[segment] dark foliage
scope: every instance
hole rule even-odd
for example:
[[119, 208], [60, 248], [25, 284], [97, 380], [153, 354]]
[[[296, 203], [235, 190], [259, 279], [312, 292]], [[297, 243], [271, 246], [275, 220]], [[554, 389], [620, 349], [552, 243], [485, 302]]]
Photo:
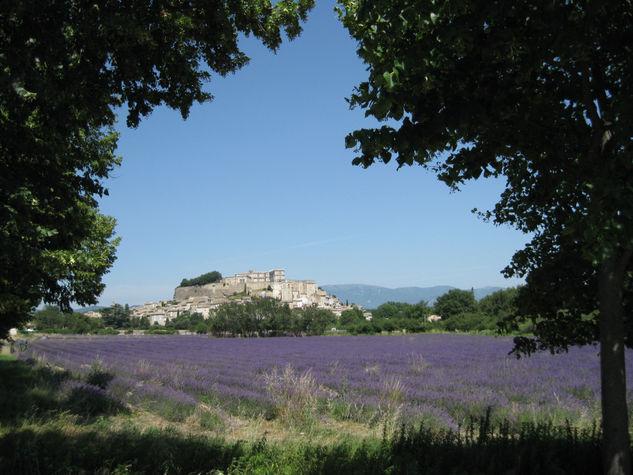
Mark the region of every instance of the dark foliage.
[[129, 307], [126, 304], [125, 307], [115, 303], [109, 307], [101, 310], [102, 320], [104, 325], [110, 327], [117, 329], [122, 328], [128, 328], [131, 324]]
[[93, 332], [98, 329], [103, 328], [103, 322], [97, 318], [91, 318], [84, 314], [76, 312], [66, 313], [62, 313], [58, 306], [45, 306], [45, 308], [34, 313], [31, 319], [32, 324], [36, 330], [46, 333], [72, 333], [81, 334]]
[[256, 444], [232, 443], [195, 436], [184, 436], [166, 430], [103, 432], [92, 431], [69, 436], [52, 430], [41, 432], [19, 430], [5, 436], [0, 441], [0, 470], [7, 474], [44, 473], [66, 473], [73, 471], [111, 473], [124, 468], [135, 473], [211, 473], [217, 470], [234, 474], [271, 473], [276, 469], [288, 473], [325, 474], [448, 474], [595, 474], [601, 471], [599, 434], [594, 431], [578, 431], [568, 427], [559, 427], [526, 425], [517, 437], [502, 433], [493, 436], [486, 426], [473, 426], [465, 436], [454, 432], [435, 432], [424, 427], [403, 429], [391, 439], [364, 442], [359, 445], [346, 443], [324, 446], [315, 445], [282, 447], [268, 444], [263, 440]]
[[197, 286], [204, 285], [212, 283], [216, 283], [222, 280], [222, 275], [217, 271], [214, 271], [207, 273], [191, 279], [185, 279], [183, 278], [180, 284], [180, 287]]
[[336, 317], [331, 311], [309, 307], [302, 309], [290, 309], [288, 305], [272, 299], [255, 299], [244, 303], [230, 302], [219, 306], [214, 315], [208, 322], [208, 331], [216, 336], [244, 336], [321, 335], [336, 322]]

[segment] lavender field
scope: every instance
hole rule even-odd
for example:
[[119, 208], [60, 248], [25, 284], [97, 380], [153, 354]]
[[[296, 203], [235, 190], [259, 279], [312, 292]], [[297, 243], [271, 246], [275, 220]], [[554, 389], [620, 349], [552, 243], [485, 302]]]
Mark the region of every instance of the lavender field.
[[[573, 348], [568, 354], [554, 355], [543, 353], [518, 360], [508, 354], [512, 347], [511, 339], [474, 335], [359, 336], [243, 339], [217, 339], [204, 336], [97, 336], [34, 339], [21, 357], [32, 358], [49, 365], [61, 367], [81, 376], [87, 387], [99, 374], [107, 376], [105, 390], [108, 396], [130, 406], [154, 412], [170, 420], [182, 420], [210, 409], [216, 414], [231, 414], [246, 417], [262, 417], [300, 423], [306, 420], [349, 420], [366, 424], [425, 423], [432, 426], [456, 429], [483, 415], [490, 406], [493, 419], [506, 420], [517, 427], [524, 422], [552, 422], [586, 426], [600, 419], [599, 361], [595, 347]], [[627, 352], [627, 366], [631, 368], [633, 353]], [[629, 408], [633, 398], [629, 392]], [[630, 376], [627, 387], [633, 386]]]

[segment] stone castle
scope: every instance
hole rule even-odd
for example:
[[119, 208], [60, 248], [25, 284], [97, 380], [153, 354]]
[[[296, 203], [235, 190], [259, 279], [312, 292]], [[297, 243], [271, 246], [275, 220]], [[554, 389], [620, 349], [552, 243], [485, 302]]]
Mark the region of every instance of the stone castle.
[[332, 311], [335, 315], [340, 316], [343, 310], [351, 307], [343, 306], [335, 296], [331, 296], [317, 286], [316, 282], [311, 280], [286, 280], [284, 269], [276, 269], [264, 272], [256, 272], [252, 270], [245, 273], [239, 273], [232, 277], [223, 278], [220, 282], [197, 286], [176, 287], [173, 300], [165, 302], [149, 302], [141, 306], [131, 308], [133, 317], [146, 317], [150, 320], [150, 324], [156, 323], [163, 325], [168, 321], [185, 311], [201, 313], [205, 318], [211, 317], [213, 312], [219, 305], [233, 301], [240, 303], [257, 298], [271, 298], [287, 304], [292, 308], [303, 308], [311, 306]]
[[200, 286], [182, 287], [176, 287], [174, 294], [174, 300], [185, 300], [190, 297], [201, 297], [205, 296], [213, 299], [231, 296], [237, 294], [265, 298], [274, 298], [295, 308], [313, 305], [324, 308], [335, 307], [338, 303], [336, 297], [329, 296], [326, 292], [318, 287], [315, 281], [309, 280], [285, 280], [285, 270], [277, 269], [264, 272], [257, 272], [250, 270], [246, 273], [239, 273], [232, 277], [224, 278], [219, 282]]

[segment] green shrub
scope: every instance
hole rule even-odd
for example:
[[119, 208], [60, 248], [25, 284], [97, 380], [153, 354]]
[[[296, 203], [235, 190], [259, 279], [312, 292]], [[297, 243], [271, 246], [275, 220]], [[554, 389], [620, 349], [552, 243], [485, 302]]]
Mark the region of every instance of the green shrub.
[[88, 384], [75, 381], [71, 381], [65, 391], [67, 394], [62, 404], [70, 413], [86, 418], [93, 418], [97, 416], [115, 414], [125, 410], [124, 406], [110, 396], [102, 388]]
[[145, 330], [145, 334], [166, 335], [170, 335], [178, 333], [178, 330], [174, 329], [164, 328], [166, 329], [159, 329], [151, 328], [153, 329]]
[[105, 389], [109, 383], [114, 377], [112, 374], [107, 372], [96, 369], [92, 369], [86, 378], [86, 382], [90, 385], [95, 386], [101, 389]]
[[110, 328], [101, 328], [93, 330], [89, 333], [93, 334], [102, 335], [118, 335], [120, 331]]

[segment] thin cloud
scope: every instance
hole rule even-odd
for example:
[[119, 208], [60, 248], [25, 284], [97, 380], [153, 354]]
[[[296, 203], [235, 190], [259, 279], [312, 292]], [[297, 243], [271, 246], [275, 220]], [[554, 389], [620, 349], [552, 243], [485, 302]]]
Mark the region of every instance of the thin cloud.
[[266, 250], [262, 251], [238, 256], [225, 257], [217, 260], [216, 262], [223, 262], [246, 259], [250, 259], [256, 257], [272, 255], [293, 250], [320, 246], [337, 242], [347, 241], [348, 240], [363, 237], [363, 235], [351, 235], [347, 236], [326, 239], [314, 241], [310, 241], [291, 245], [280, 248]]

